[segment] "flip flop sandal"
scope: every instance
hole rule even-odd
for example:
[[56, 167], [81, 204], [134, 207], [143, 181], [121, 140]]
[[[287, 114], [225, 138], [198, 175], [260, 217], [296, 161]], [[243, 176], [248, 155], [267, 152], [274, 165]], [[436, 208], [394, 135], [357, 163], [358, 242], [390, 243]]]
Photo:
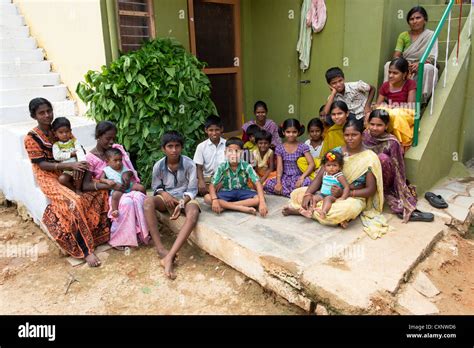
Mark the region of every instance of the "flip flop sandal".
[[437, 195], [431, 192], [426, 192], [425, 195], [426, 200], [434, 207], [439, 209], [443, 209], [448, 207], [448, 205], [446, 201], [439, 195]]
[[[430, 222], [434, 221], [434, 214], [425, 212], [422, 212], [418, 210], [415, 210], [410, 217], [409, 220], [415, 222], [415, 221], [422, 222]], [[401, 219], [403, 219], [403, 215], [402, 213], [398, 213], [397, 216]]]

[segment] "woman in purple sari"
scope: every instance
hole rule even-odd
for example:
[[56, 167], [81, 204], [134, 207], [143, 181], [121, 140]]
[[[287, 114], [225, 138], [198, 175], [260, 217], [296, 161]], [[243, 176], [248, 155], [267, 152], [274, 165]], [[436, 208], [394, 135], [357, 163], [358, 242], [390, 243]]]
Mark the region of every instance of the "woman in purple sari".
[[407, 183], [405, 170], [404, 155], [402, 146], [396, 137], [386, 131], [389, 124], [390, 117], [387, 111], [382, 109], [378, 109], [371, 112], [369, 119], [369, 129], [364, 130], [363, 139], [364, 147], [373, 151], [377, 154], [382, 165], [384, 196], [392, 212], [398, 215], [405, 223], [409, 221], [432, 221], [434, 217], [432, 213], [424, 213], [416, 209], [417, 201], [415, 187]]
[[254, 106], [255, 120], [247, 121], [242, 127], [243, 134], [241, 139], [245, 142], [249, 140], [249, 139], [246, 133], [248, 127], [254, 124], [258, 126], [262, 129], [272, 134], [272, 142], [273, 148], [281, 144], [281, 140], [278, 133], [278, 125], [272, 120], [267, 118], [268, 109], [266, 103], [262, 101], [257, 101]]
[[[112, 219], [112, 223], [109, 243], [113, 248], [122, 249], [127, 246], [136, 247], [141, 243], [148, 244], [150, 237], [144, 214], [144, 210], [143, 206], [146, 195], [138, 191], [131, 191], [123, 194], [120, 200], [118, 209], [120, 213], [117, 219]], [[120, 144], [114, 144], [117, 130], [114, 124], [108, 121], [103, 121], [97, 124], [96, 129], [95, 136], [97, 140], [97, 144], [86, 156], [89, 166], [89, 170], [92, 174], [93, 178], [98, 179], [102, 176], [103, 170], [107, 165], [105, 158], [105, 151], [111, 147], [119, 149], [122, 153], [124, 166], [132, 172], [136, 182], [140, 182], [137, 173], [134, 168], [125, 149]], [[125, 191], [125, 187], [118, 187], [114, 190]], [[110, 207], [108, 215], [111, 219], [112, 208], [110, 203]]]

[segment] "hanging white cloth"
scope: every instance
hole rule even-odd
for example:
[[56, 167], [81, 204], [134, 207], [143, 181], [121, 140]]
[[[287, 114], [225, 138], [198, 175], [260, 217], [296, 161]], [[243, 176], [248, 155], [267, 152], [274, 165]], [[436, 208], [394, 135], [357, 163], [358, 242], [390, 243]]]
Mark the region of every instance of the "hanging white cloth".
[[299, 52], [300, 68], [304, 71], [309, 68], [311, 54], [312, 36], [313, 31], [316, 33], [321, 31], [324, 27], [327, 19], [325, 0], [303, 0], [301, 12], [300, 31], [297, 47], [297, 51]]

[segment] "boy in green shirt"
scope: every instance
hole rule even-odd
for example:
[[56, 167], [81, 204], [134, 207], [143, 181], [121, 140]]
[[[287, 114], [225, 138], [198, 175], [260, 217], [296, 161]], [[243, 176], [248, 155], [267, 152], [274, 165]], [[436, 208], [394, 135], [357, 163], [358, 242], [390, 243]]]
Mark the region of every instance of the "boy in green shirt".
[[[218, 214], [225, 210], [233, 210], [256, 215], [257, 211], [254, 207], [258, 207], [259, 212], [262, 217], [266, 216], [268, 212], [265, 201], [263, 187], [256, 172], [249, 163], [241, 160], [244, 145], [241, 139], [234, 137], [227, 140], [225, 153], [226, 161], [220, 164], [213, 177], [209, 189], [209, 194], [205, 195], [204, 199], [206, 203], [212, 205], [212, 210]], [[255, 185], [257, 192], [251, 190], [248, 184], [249, 179]], [[218, 184], [222, 185], [219, 191], [215, 192]]]

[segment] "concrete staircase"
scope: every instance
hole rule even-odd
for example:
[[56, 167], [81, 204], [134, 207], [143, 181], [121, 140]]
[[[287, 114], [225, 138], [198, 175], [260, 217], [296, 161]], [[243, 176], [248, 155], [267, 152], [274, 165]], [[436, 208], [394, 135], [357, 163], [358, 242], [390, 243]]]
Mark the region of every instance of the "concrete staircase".
[[[448, 44], [448, 26], [450, 30], [448, 57], [456, 47], [458, 38], [459, 20], [461, 15], [461, 30], [469, 19], [470, 4], [463, 4], [462, 11], [461, 13], [460, 5], [454, 5], [451, 14], [451, 25], [449, 25], [448, 20], [443, 27], [438, 38], [438, 64], [440, 68], [439, 77], [443, 71], [446, 64], [445, 59], [446, 51], [446, 47]], [[447, 5], [443, 2], [439, 4], [421, 4], [427, 11], [429, 16], [429, 20], [426, 27], [434, 31], [439, 23], [445, 10]]]
[[36, 222], [40, 220], [48, 201], [35, 182], [32, 172], [31, 164], [24, 149], [23, 143], [24, 137], [28, 131], [37, 123], [29, 117], [28, 102], [35, 97], [42, 97], [48, 99], [53, 105], [55, 117], [61, 116], [68, 117], [72, 124], [73, 133], [86, 148], [91, 148], [95, 143], [93, 135], [95, 123], [83, 117], [78, 117], [76, 113], [75, 102], [68, 99], [68, 91], [66, 86], [61, 82], [59, 73], [51, 72], [51, 61], [45, 60], [43, 48], [38, 48], [35, 38], [29, 36], [29, 28], [25, 24], [25, 18], [18, 12], [17, 7], [8, 0], [0, 0], [0, 175], [0, 189], [8, 200], [23, 204]]

